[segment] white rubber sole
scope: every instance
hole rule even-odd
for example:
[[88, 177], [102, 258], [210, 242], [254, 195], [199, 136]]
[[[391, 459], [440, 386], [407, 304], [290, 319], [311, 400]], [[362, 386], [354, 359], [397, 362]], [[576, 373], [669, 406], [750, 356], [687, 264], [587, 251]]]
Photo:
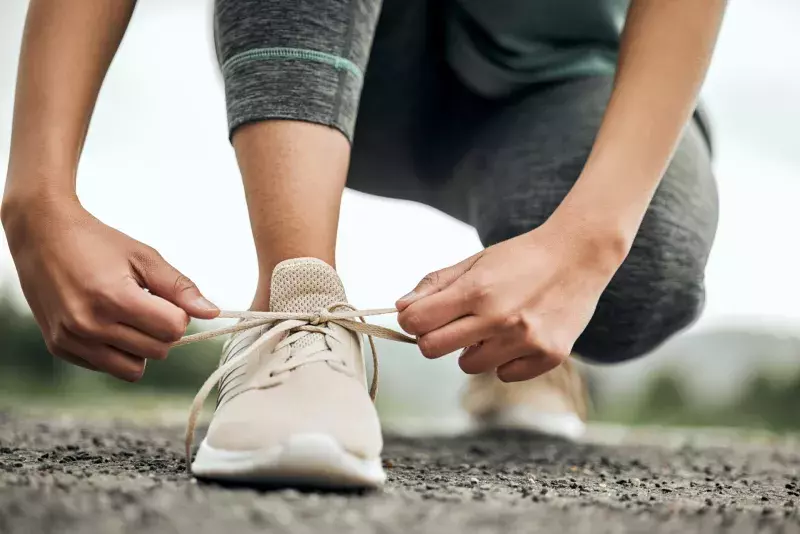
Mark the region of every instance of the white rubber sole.
[[524, 406], [512, 406], [494, 414], [490, 419], [475, 421], [475, 425], [480, 429], [499, 429], [525, 431], [572, 440], [576, 440], [582, 437], [586, 430], [586, 425], [578, 415], [573, 413], [549, 413], [537, 411]]
[[192, 466], [192, 473], [198, 478], [236, 483], [289, 487], [330, 488], [378, 488], [385, 482], [386, 476], [380, 459], [362, 459], [348, 452], [334, 439], [326, 434], [303, 434], [293, 436], [281, 445], [266, 449], [251, 451], [233, 451], [216, 449], [208, 445], [205, 440], [201, 443]]

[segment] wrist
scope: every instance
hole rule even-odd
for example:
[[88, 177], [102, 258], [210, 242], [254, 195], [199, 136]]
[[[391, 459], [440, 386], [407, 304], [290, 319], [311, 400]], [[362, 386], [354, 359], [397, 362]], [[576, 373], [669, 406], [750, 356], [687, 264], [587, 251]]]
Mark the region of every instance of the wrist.
[[622, 264], [630, 251], [636, 232], [618, 218], [596, 210], [578, 209], [565, 202], [554, 212], [545, 224], [557, 235], [560, 242], [564, 243], [577, 258], [578, 262], [597, 270], [610, 278]]
[[0, 219], [10, 248], [12, 252], [19, 246], [26, 241], [33, 227], [38, 223], [50, 220], [54, 212], [74, 208], [83, 209], [74, 191], [61, 191], [54, 188], [44, 188], [18, 187], [8, 186], [0, 204]]

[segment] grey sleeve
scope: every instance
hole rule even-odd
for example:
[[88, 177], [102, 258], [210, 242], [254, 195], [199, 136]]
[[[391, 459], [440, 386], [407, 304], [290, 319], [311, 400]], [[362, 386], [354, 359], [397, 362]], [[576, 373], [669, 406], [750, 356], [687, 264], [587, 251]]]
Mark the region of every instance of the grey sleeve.
[[351, 140], [365, 71], [382, 0], [215, 0], [214, 30], [217, 53], [224, 80], [230, 135], [238, 127], [247, 123], [272, 119], [289, 119], [313, 122], [337, 128]]

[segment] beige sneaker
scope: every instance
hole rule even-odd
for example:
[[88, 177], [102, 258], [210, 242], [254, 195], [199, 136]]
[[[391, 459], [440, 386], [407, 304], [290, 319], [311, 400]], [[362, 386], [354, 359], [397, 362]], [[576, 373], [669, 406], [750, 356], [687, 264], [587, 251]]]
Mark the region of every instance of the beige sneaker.
[[[244, 331], [232, 336], [223, 350], [222, 366], [239, 357], [241, 363], [230, 368], [220, 379], [218, 403], [208, 433], [200, 446], [191, 468], [194, 475], [203, 478], [261, 484], [324, 487], [378, 487], [386, 480], [381, 463], [382, 438], [379, 420], [368, 390], [360, 335], [333, 323], [297, 325], [298, 321], [285, 320]], [[281, 262], [274, 270], [271, 288], [271, 312], [306, 313], [322, 309], [338, 310], [337, 304], [347, 302], [343, 286], [335, 270], [320, 260], [305, 258]], [[254, 351], [244, 359], [240, 356], [252, 345]]]
[[570, 439], [578, 439], [584, 432], [587, 407], [585, 386], [573, 363], [568, 359], [564, 364], [543, 375], [529, 381], [510, 383], [501, 382], [493, 372], [471, 377], [463, 399], [463, 406], [471, 416], [478, 428], [523, 430]]

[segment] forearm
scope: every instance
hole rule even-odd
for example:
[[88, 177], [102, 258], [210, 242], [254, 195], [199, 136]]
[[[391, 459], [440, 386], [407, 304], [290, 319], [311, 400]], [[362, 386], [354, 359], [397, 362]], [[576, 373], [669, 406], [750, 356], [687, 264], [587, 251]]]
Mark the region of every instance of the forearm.
[[667, 167], [683, 131], [695, 107], [698, 94], [708, 67], [724, 11], [725, 0], [674, 0], [667, 2], [655, 2], [648, 0], [633, 0], [625, 27], [614, 88], [600, 129], [588, 160], [577, 182], [556, 213], [562, 219], [578, 225], [583, 236], [604, 232], [616, 245], [623, 258], [631, 244], [654, 193]]
[[117, 0], [110, 2], [95, 0], [32, 0], [29, 7], [19, 64], [9, 165], [4, 200], [4, 213], [10, 210], [9, 206], [28, 198], [74, 194], [77, 168], [93, 109], [106, 72], [123, 36], [135, 5], [135, 0]]

